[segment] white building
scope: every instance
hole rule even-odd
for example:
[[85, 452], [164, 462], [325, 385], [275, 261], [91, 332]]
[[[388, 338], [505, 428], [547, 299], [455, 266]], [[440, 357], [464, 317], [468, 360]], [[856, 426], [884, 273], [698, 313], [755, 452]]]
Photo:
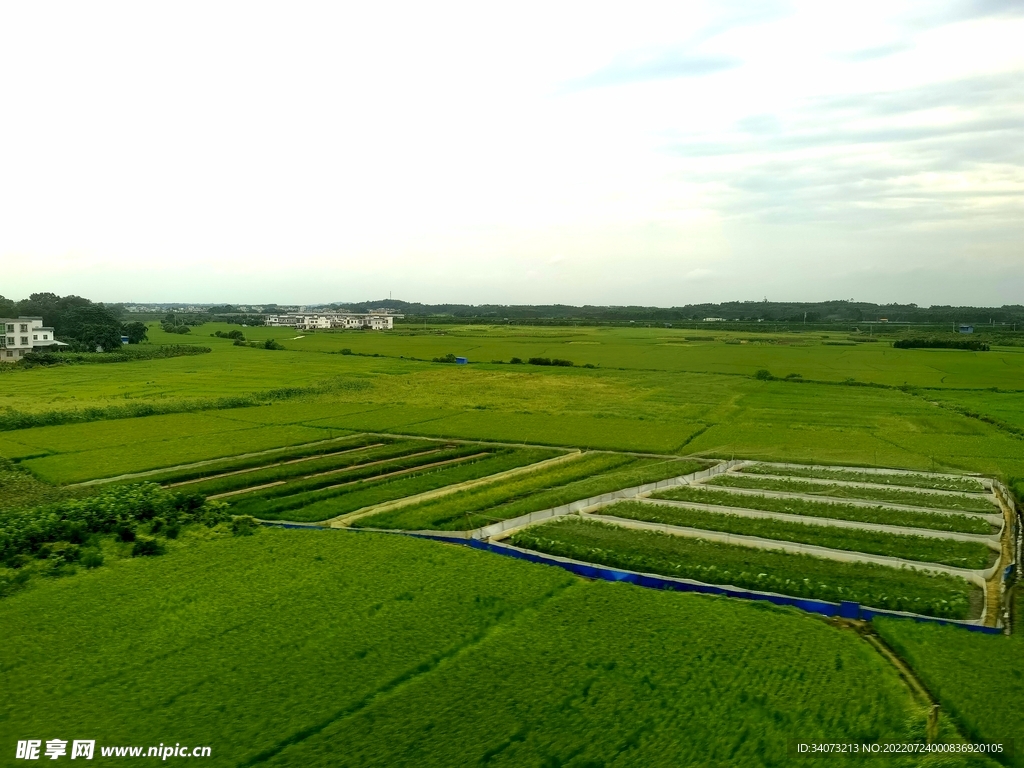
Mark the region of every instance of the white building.
[[61, 342], [56, 341], [52, 327], [43, 326], [43, 317], [20, 317], [18, 318], [0, 318], [0, 324], [4, 332], [0, 339], [0, 362], [12, 363], [18, 361], [29, 352], [54, 346], [66, 346]]
[[393, 328], [394, 318], [403, 316], [386, 313], [364, 313], [330, 312], [311, 313], [307, 312], [295, 312], [268, 316], [266, 322], [267, 326], [276, 326], [293, 327], [299, 330], [357, 329], [368, 328], [374, 330], [388, 330]]

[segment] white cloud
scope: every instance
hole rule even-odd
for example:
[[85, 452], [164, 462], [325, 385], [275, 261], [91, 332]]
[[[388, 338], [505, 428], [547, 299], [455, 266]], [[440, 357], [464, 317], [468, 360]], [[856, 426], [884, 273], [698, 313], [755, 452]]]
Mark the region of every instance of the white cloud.
[[[393, 295], [427, 301], [677, 303], [775, 294], [810, 299], [850, 293], [867, 300], [1000, 304], [1024, 289], [1019, 244], [1024, 233], [1024, 110], [1018, 85], [1024, 70], [1024, 19], [1008, 4], [867, 3], [856, 8], [806, 1], [763, 5], [650, 3], [605, 8], [589, 4], [377, 4], [185, 2], [162, 6], [123, 2], [42, 2], [0, 5], [0, 185], [0, 293], [17, 298], [37, 289], [75, 292], [107, 300], [314, 301]], [[858, 263], [846, 287], [833, 264]]]

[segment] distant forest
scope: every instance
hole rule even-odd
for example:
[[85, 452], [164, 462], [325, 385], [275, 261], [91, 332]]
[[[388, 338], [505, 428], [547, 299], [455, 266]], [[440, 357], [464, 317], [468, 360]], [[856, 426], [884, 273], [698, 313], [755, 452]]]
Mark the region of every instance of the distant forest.
[[967, 323], [980, 325], [997, 324], [1024, 324], [1024, 305], [1007, 305], [997, 308], [940, 306], [920, 307], [915, 304], [879, 304], [841, 300], [820, 302], [738, 302], [695, 304], [667, 308], [635, 306], [505, 305], [424, 304], [392, 300], [380, 300], [356, 304], [333, 304], [324, 306], [334, 309], [362, 312], [384, 308], [406, 315], [407, 319], [437, 319], [446, 317], [462, 321], [475, 319], [487, 322], [526, 320], [572, 321], [626, 323], [630, 322], [679, 323], [718, 318], [730, 321], [827, 324], [887, 321], [893, 323], [936, 324]]
[[[1011, 326], [1024, 329], [1024, 304], [995, 307], [941, 306], [920, 307], [914, 304], [880, 304], [842, 300], [819, 302], [782, 302], [754, 301], [694, 304], [666, 308], [638, 306], [506, 305], [427, 304], [386, 299], [365, 302], [306, 305], [307, 310], [333, 310], [363, 312], [385, 309], [405, 315], [405, 322], [467, 322], [492, 323], [521, 322], [556, 325], [575, 322], [590, 324], [623, 324], [636, 323], [681, 324], [717, 318], [732, 322], [788, 325], [851, 325], [884, 321], [895, 324], [934, 325], [970, 324], [978, 326]], [[211, 319], [253, 325], [262, 323], [262, 315], [290, 310], [285, 305], [194, 305], [163, 303], [154, 306], [152, 317], [126, 312], [123, 304], [97, 304], [76, 296], [60, 297], [51, 293], [39, 293], [18, 302], [0, 297], [0, 316], [40, 315], [55, 328], [59, 338], [71, 337], [84, 343], [101, 343], [104, 336], [128, 330], [120, 324], [137, 319], [165, 319], [162, 313], [179, 306], [189, 306], [188, 313], [174, 311], [177, 324], [195, 325]]]

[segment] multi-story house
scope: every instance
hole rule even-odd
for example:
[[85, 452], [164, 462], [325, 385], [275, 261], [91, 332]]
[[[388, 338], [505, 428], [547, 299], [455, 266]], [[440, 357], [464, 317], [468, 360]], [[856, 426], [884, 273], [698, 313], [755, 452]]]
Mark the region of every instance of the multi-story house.
[[20, 317], [18, 318], [0, 318], [0, 326], [4, 330], [0, 338], [0, 362], [12, 363], [20, 360], [29, 352], [38, 349], [62, 345], [54, 336], [53, 327], [43, 326], [43, 317]]

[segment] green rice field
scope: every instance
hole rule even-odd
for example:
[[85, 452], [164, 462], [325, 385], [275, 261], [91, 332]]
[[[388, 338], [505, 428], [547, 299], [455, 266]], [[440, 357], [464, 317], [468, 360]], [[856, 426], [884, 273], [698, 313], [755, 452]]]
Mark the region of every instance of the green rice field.
[[[238, 346], [210, 335], [233, 327], [209, 322], [182, 336], [150, 326], [151, 344], [201, 344], [209, 354], [4, 370], [0, 385], [0, 534], [16, 527], [17, 553], [0, 562], [0, 765], [8, 761], [15, 739], [90, 733], [110, 744], [150, 744], [171, 739], [212, 745], [214, 765], [784, 765], [790, 738], [922, 741], [929, 705], [859, 633], [815, 616], [743, 601], [579, 580], [563, 570], [400, 535], [403, 530], [466, 531], [594, 496], [691, 473], [727, 459], [750, 460], [741, 472], [653, 494], [664, 499], [936, 531], [992, 535], [998, 530], [983, 516], [1000, 512], [972, 472], [1024, 492], [1024, 357], [1017, 346], [978, 352], [838, 342], [834, 335], [651, 327], [399, 326], [392, 332], [302, 332], [284, 328], [245, 328], [248, 340], [279, 340], [281, 351]], [[515, 531], [507, 541], [519, 547], [623, 569], [953, 619], [982, 617], [982, 590], [958, 577], [739, 547], [604, 524], [569, 516]], [[940, 741], [1018, 738], [1022, 660], [1016, 640], [903, 621], [883, 621], [875, 627], [941, 705]], [[623, 501], [601, 512], [651, 521], [971, 568], [987, 567], [996, 553], [982, 544], [749, 517]], [[61, 516], [95, 494], [106, 527], [95, 533]], [[936, 757], [886, 761], [898, 765], [1020, 765], [1019, 759]], [[392, 532], [258, 529], [251, 519], [333, 524]], [[112, 509], [121, 495], [172, 499], [180, 520], [154, 508]], [[573, 367], [511, 364], [513, 356], [568, 359]], [[810, 495], [814, 500], [763, 496], [729, 489]], [[446, 354], [466, 355], [468, 366], [429, 362]], [[889, 466], [911, 474], [865, 472]]]
[[[577, 764], [616, 756], [618, 765], [681, 765], [704, 759], [739, 764], [786, 761], [787, 740], [795, 728], [815, 739], [919, 741], [924, 735], [927, 709], [911, 696], [895, 671], [854, 633], [838, 632], [807, 614], [583, 581], [561, 571], [431, 542], [364, 533], [267, 530], [251, 537], [210, 539], [151, 560], [128, 561], [81, 576], [44, 583], [0, 602], [0, 622], [11, 631], [0, 651], [6, 681], [0, 692], [5, 760], [20, 734], [89, 734], [101, 744], [155, 744], [169, 740], [211, 746], [210, 765], [407, 765], [497, 762], [504, 765]], [[721, 729], [683, 727], [695, 718], [715, 720]], [[959, 741], [952, 721], [943, 715], [942, 738]]]

